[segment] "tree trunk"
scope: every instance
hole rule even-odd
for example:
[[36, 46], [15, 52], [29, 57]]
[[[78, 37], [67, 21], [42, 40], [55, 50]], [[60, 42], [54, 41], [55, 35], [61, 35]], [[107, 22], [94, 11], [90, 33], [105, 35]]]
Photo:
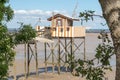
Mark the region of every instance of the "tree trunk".
[[113, 44], [115, 49], [116, 59], [116, 75], [115, 80], [120, 80], [120, 0], [99, 0], [99, 2], [102, 8], [103, 14], [104, 17], [110, 30], [112, 39], [113, 40]]

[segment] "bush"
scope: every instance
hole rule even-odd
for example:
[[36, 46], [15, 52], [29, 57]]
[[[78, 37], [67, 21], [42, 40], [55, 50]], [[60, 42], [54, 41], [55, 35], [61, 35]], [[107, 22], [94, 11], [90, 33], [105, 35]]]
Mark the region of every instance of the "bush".
[[14, 45], [14, 42], [11, 36], [11, 35], [8, 34], [8, 31], [6, 27], [1, 25], [0, 28], [0, 80], [3, 80], [4, 78], [4, 77], [8, 76], [8, 72], [7, 72], [9, 68], [7, 67], [11, 65], [11, 63], [14, 59], [15, 53], [13, 49]]

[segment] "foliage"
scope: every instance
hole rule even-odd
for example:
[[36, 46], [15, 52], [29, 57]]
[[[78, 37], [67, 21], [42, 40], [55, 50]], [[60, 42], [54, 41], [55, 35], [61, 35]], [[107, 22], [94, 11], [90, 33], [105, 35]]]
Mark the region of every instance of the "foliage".
[[8, 0], [0, 0], [0, 80], [6, 80], [5, 76], [6, 78], [8, 74], [8, 69], [10, 68], [8, 68], [11, 64], [11, 63], [14, 59], [15, 52], [13, 51], [14, 43], [12, 36], [8, 33], [7, 27], [3, 24], [6, 24], [4, 23], [10, 21], [13, 17], [14, 14], [13, 11], [8, 3], [10, 1]]
[[81, 24], [83, 24], [83, 21], [87, 21], [86, 22], [89, 20], [93, 20], [93, 16], [95, 11], [88, 10], [87, 12], [85, 9], [85, 12], [80, 12], [80, 15], [79, 16], [81, 20]]
[[17, 44], [22, 42], [23, 43], [28, 43], [28, 41], [29, 41], [36, 37], [36, 32], [32, 27], [31, 25], [23, 25], [18, 32], [19, 33], [16, 33], [15, 41]]
[[14, 13], [9, 4], [8, 6], [7, 3], [10, 1], [8, 0], [0, 0], [0, 23], [1, 25], [4, 20], [4, 22], [7, 21], [7, 22], [10, 21], [13, 17]]
[[114, 53], [114, 47], [112, 45], [111, 41], [108, 36], [107, 33], [102, 32], [101, 31], [100, 36], [98, 36], [99, 39], [103, 39], [102, 40], [103, 43], [98, 45], [97, 49], [96, 47], [96, 53], [98, 53], [94, 56], [98, 59], [98, 61], [102, 63], [102, 65], [107, 65], [105, 66], [110, 65], [109, 58], [111, 58], [111, 57]]
[[114, 56], [114, 48], [112, 44], [110, 39], [109, 38], [107, 33], [103, 32], [102, 31], [98, 37], [98, 39], [101, 39], [102, 41], [102, 43], [98, 45], [98, 48], [97, 46], [96, 51], [95, 58], [90, 60], [82, 60], [80, 59], [75, 62], [78, 64], [76, 68], [77, 74], [77, 75], [81, 75], [82, 77], [86, 77], [87, 80], [103, 80], [105, 72], [105, 70], [112, 70], [110, 64], [110, 59], [113, 54]]
[[0, 26], [0, 80], [2, 79], [3, 80], [6, 75], [7, 77], [8, 73], [8, 68], [9, 70], [8, 66], [12, 64], [11, 63], [14, 59], [15, 53], [13, 49], [12, 48], [14, 47], [14, 43], [12, 38], [11, 35], [8, 34], [8, 31], [6, 27], [1, 25]]
[[[68, 59], [67, 63], [70, 64], [69, 68], [72, 73], [73, 71], [77, 65], [76, 63], [75, 56], [70, 54], [68, 54]], [[74, 74], [73, 73], [73, 75], [74, 75]]]
[[[102, 41], [102, 43], [98, 45], [98, 48], [97, 46], [96, 51], [95, 58], [94, 58], [90, 60], [84, 60], [78, 59], [80, 60], [75, 60], [74, 57], [70, 56], [69, 57], [70, 60], [68, 60], [69, 65], [70, 63], [70, 68], [72, 69], [76, 69], [76, 76], [80, 76], [84, 77], [88, 80], [103, 80], [105, 72], [105, 70], [112, 70], [110, 64], [110, 59], [113, 54], [114, 56], [114, 48], [111, 41], [108, 36], [108, 34], [103, 31], [102, 31], [98, 37], [98, 39], [101, 39]], [[83, 23], [83, 21], [87, 21], [86, 22], [90, 20], [93, 20], [93, 16], [97, 16], [102, 18], [103, 17], [99, 15], [95, 15], [94, 12], [95, 11], [87, 11], [83, 12], [80, 12], [80, 16], [79, 16], [81, 19], [81, 23]]]
[[[31, 40], [36, 36], [36, 32], [34, 29], [33, 30], [31, 25], [23, 25], [23, 27], [21, 27], [19, 31], [17, 31], [19, 32], [15, 34], [17, 35], [9, 34], [7, 28], [7, 27], [1, 25], [0, 28], [0, 80], [2, 80], [7, 79], [4, 77], [7, 77], [8, 73], [9, 65], [12, 65], [12, 63], [11, 63], [14, 59], [15, 53], [13, 49], [16, 42], [17, 43], [26, 42], [26, 43], [30, 40]], [[13, 38], [14, 37], [16, 38]]]
[[[88, 10], [83, 11], [85, 12], [80, 12], [79, 16], [81, 21], [81, 23], [82, 25], [84, 21], [89, 22], [87, 21], [92, 20], [93, 22], [94, 18], [94, 17], [98, 17], [102, 18], [104, 17], [100, 15], [96, 15], [95, 12], [96, 11]], [[107, 24], [105, 23], [106, 24], [101, 23], [102, 26], [105, 26]]]

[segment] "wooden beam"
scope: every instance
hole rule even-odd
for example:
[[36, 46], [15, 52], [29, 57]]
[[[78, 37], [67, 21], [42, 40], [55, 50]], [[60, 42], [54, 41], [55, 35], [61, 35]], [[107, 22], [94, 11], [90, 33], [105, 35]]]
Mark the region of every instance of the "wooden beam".
[[52, 72], [54, 72], [54, 51], [53, 44], [51, 44], [52, 49], [51, 47], [52, 59], [52, 64], [53, 62], [52, 67]]
[[27, 77], [27, 73], [26, 69], [27, 71], [26, 66], [26, 42], [24, 45], [24, 64], [25, 76], [25, 80]]
[[45, 51], [45, 71], [47, 74], [47, 53], [46, 46], [46, 42], [44, 43]]
[[37, 53], [38, 55], [37, 50], [37, 45], [36, 41], [34, 46], [35, 50], [35, 54], [36, 58], [35, 63], [36, 61], [36, 75], [38, 76], [39, 75], [38, 70], [38, 57]]
[[85, 36], [84, 39], [84, 60], [86, 60], [86, 45]]
[[30, 64], [29, 58], [30, 54], [29, 49], [29, 42], [27, 45], [27, 76], [29, 76], [29, 72]]

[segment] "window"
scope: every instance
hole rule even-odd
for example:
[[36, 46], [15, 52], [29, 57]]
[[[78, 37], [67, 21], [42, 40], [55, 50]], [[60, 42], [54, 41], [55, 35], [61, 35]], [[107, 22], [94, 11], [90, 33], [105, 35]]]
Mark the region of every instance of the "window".
[[56, 28], [53, 28], [54, 31], [56, 31]]
[[62, 20], [61, 19], [57, 19], [56, 26], [62, 26]]
[[67, 31], [69, 31], [69, 27], [67, 27]]
[[61, 28], [61, 32], [63, 32], [63, 28]]

